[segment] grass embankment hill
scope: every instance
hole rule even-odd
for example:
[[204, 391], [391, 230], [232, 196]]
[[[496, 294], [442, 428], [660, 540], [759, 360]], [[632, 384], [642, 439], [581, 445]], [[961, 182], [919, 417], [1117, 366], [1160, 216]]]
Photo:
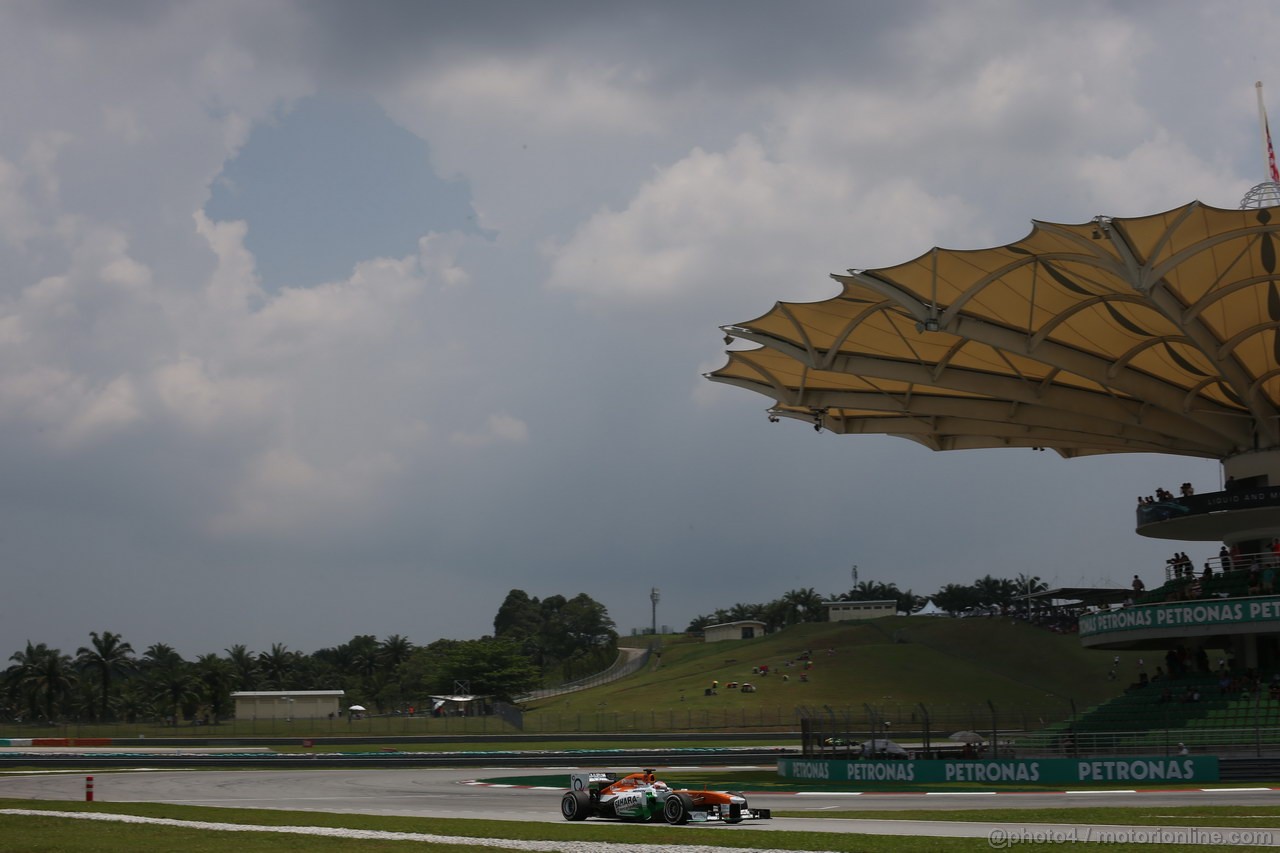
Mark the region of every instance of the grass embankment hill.
[[[662, 652], [643, 672], [611, 684], [530, 704], [529, 711], [562, 712], [665, 713], [710, 709], [735, 713], [765, 707], [807, 707], [862, 714], [864, 703], [881, 708], [914, 707], [918, 702], [933, 710], [985, 707], [990, 700], [1001, 712], [1034, 709], [1056, 719], [1069, 715], [1073, 700], [1079, 711], [1117, 695], [1137, 677], [1139, 653], [1122, 653], [1118, 677], [1110, 681], [1113, 653], [1085, 650], [1075, 635], [1060, 635], [1008, 618], [890, 617], [862, 622], [799, 624], [758, 639], [710, 643], [667, 636]], [[729, 682], [749, 682], [757, 688], [753, 694], [725, 688]], [[814, 667], [806, 671], [799, 656], [809, 649]], [[720, 684], [716, 696], [703, 695], [715, 680]], [[771, 671], [765, 678], [751, 671], [765, 664]], [[1148, 672], [1153, 672], [1156, 661], [1147, 653]]]

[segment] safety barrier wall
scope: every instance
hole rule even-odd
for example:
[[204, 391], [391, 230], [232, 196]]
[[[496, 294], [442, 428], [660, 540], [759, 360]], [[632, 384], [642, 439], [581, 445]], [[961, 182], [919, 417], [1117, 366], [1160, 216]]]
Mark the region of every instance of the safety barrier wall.
[[1069, 784], [1174, 782], [1219, 782], [1218, 758], [1211, 756], [1187, 756], [1165, 757], [1141, 756], [1102, 759], [908, 760], [844, 760], [778, 759], [778, 775], [784, 778], [838, 782], [931, 783], [976, 783], [984, 785]]

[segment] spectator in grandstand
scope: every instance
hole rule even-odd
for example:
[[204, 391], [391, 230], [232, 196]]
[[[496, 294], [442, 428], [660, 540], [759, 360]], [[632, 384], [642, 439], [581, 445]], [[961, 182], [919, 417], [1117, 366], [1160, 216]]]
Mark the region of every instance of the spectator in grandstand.
[[1189, 482], [1184, 482], [1180, 488], [1181, 495], [1184, 497], [1189, 497], [1194, 495], [1194, 489]]
[[1145, 586], [1143, 582], [1137, 574], [1134, 574], [1132, 582], [1132, 587], [1135, 595], [1141, 595], [1145, 590]]
[[1265, 595], [1273, 594], [1275, 590], [1275, 580], [1277, 570], [1275, 566], [1269, 566], [1262, 572], [1261, 581], [1261, 593]]
[[1225, 573], [1230, 572], [1232, 568], [1232, 560], [1231, 553], [1225, 544], [1220, 548], [1219, 557], [1221, 565], [1221, 570]]
[[1202, 580], [1207, 580], [1211, 578], [1213, 573], [1212, 572], [1211, 564], [1207, 561], [1204, 564], [1203, 570], [1201, 576]]
[[1257, 564], [1255, 563], [1250, 566], [1247, 578], [1248, 590], [1248, 595], [1257, 595], [1261, 593], [1261, 573]]

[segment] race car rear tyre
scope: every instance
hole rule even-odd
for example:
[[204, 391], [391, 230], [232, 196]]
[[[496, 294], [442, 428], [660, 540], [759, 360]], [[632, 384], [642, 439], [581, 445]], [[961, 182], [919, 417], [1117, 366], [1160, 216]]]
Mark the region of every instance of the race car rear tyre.
[[590, 798], [588, 794], [582, 791], [575, 790], [566, 792], [562, 799], [561, 806], [562, 815], [567, 821], [581, 821], [590, 816]]
[[668, 824], [675, 825], [688, 824], [693, 806], [693, 801], [690, 795], [683, 793], [670, 793], [665, 801], [663, 815]]

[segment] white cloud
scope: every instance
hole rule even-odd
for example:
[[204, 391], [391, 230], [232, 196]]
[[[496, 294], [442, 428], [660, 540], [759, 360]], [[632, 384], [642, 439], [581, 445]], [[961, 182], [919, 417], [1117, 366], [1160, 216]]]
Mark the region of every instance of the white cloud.
[[263, 296], [252, 254], [243, 246], [248, 226], [243, 221], [227, 222], [213, 222], [200, 209], [194, 213], [197, 233], [206, 240], [217, 259], [217, 265], [205, 288], [207, 304], [221, 315], [247, 313]]
[[607, 304], [672, 303], [732, 295], [735, 304], [761, 304], [769, 294], [797, 300], [824, 298], [838, 290], [826, 274], [844, 269], [855, 259], [858, 246], [923, 251], [937, 233], [973, 215], [957, 200], [933, 196], [907, 179], [873, 181], [846, 168], [801, 161], [782, 161], [770, 156], [757, 139], [747, 136], [721, 155], [698, 150], [661, 172], [640, 190], [624, 211], [599, 211], [563, 245], [549, 248], [553, 262], [549, 284]]
[[77, 445], [105, 435], [112, 434], [137, 423], [142, 417], [138, 397], [133, 380], [125, 375], [111, 380], [104, 387], [92, 390], [82, 397], [76, 410], [71, 412], [69, 418], [60, 424], [55, 439], [64, 444]]
[[[1149, 139], [1118, 156], [1095, 155], [1079, 157], [1072, 165], [1071, 173], [1093, 197], [1111, 199], [1116, 208], [1107, 212], [1113, 215], [1134, 216], [1167, 210], [1196, 198], [1219, 207], [1231, 207], [1253, 184], [1234, 175], [1228, 164], [1207, 162], [1161, 128]], [[1207, 192], [1213, 192], [1210, 198], [1202, 198]]]
[[161, 406], [188, 428], [197, 433], [210, 433], [249, 424], [262, 424], [271, 413], [271, 403], [275, 389], [271, 381], [263, 377], [240, 377], [220, 380], [209, 373], [205, 364], [192, 356], [158, 367], [151, 378]]

